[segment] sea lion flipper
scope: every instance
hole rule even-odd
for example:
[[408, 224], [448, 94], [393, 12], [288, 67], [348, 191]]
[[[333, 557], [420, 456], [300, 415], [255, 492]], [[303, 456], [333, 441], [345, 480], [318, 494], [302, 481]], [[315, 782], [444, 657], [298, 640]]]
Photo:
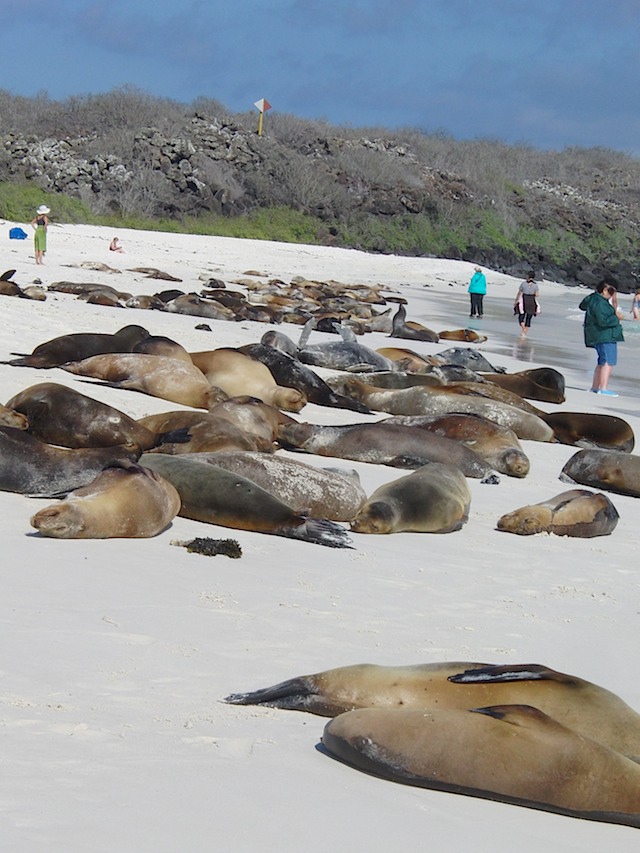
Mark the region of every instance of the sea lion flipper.
[[315, 694], [312, 680], [306, 677], [296, 677], [266, 688], [251, 692], [231, 694], [223, 699], [226, 703], [240, 705], [260, 705], [287, 710], [310, 710], [309, 705], [313, 703], [312, 698]]
[[461, 684], [486, 683], [500, 683], [518, 681], [533, 681], [537, 680], [556, 681], [562, 683], [568, 683], [575, 680], [570, 677], [542, 665], [533, 664], [511, 665], [494, 665], [472, 669], [447, 677], [450, 682]]
[[341, 548], [353, 548], [352, 541], [345, 528], [335, 522], [324, 519], [310, 518], [306, 517], [301, 525], [288, 529], [285, 535], [297, 539], [330, 547]]

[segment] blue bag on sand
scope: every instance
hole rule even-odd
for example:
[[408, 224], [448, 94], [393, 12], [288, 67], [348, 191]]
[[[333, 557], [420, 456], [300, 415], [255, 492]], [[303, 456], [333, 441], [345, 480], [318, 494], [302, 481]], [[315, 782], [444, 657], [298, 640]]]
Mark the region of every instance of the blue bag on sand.
[[21, 227], [15, 227], [9, 230], [9, 239], [17, 239], [21, 240], [26, 239], [28, 235]]

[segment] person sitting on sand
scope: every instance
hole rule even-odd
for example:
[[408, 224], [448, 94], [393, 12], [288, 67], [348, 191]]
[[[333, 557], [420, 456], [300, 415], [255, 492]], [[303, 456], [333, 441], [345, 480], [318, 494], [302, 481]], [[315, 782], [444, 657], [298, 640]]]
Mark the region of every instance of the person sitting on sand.
[[110, 250], [115, 252], [124, 253], [124, 249], [119, 245], [119, 237], [114, 237], [111, 241], [109, 248]]

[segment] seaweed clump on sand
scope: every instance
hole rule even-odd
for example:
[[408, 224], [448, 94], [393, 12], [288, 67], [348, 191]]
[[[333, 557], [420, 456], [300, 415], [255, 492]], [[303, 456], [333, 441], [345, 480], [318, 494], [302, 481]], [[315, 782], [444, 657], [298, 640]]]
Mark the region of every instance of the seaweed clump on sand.
[[171, 544], [187, 548], [187, 552], [201, 554], [207, 556], [225, 555], [235, 559], [242, 557], [242, 550], [237, 540], [231, 539], [216, 539], [208, 537], [198, 537], [188, 541], [181, 541], [173, 540]]

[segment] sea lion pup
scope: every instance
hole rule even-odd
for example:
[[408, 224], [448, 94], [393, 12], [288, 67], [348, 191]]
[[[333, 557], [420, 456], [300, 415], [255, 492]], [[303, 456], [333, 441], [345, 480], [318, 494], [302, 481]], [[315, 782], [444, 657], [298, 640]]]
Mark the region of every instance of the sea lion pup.
[[272, 445], [277, 441], [280, 430], [283, 426], [297, 423], [293, 419], [275, 407], [265, 403], [259, 398], [243, 395], [223, 401], [211, 408], [210, 415], [227, 420], [245, 432], [260, 438], [269, 449], [273, 449]]
[[368, 708], [345, 713], [330, 721], [324, 729], [322, 744], [329, 753], [354, 767], [395, 782], [491, 799], [585, 819], [640, 827], [640, 767], [628, 758], [593, 739], [584, 737], [532, 706], [508, 704], [467, 710], [407, 710]]
[[66, 386], [51, 382], [46, 382], [31, 386], [11, 398], [7, 405], [19, 412], [28, 420], [28, 432], [43, 442], [69, 448], [105, 447], [126, 444], [137, 444], [143, 450], [150, 449], [158, 443], [158, 435], [120, 411]]
[[0, 404], [0, 425], [14, 428], [24, 430], [28, 429], [28, 420], [25, 415], [11, 408]]
[[334, 392], [327, 383], [306, 365], [272, 346], [261, 344], [246, 345], [238, 348], [238, 351], [264, 364], [270, 371], [276, 382], [280, 385], [294, 388], [304, 394], [308, 401], [320, 405], [340, 408], [344, 408], [362, 413], [369, 413], [368, 408], [357, 401]]
[[589, 448], [599, 448], [616, 450], [630, 453], [634, 450], [635, 439], [632, 427], [623, 419], [612, 415], [599, 413], [566, 412], [562, 411], [542, 415], [543, 420], [553, 429], [556, 441], [564, 444]]
[[23, 430], [0, 426], [0, 490], [29, 495], [50, 497], [62, 494], [91, 482], [106, 466], [119, 459], [137, 460], [141, 452], [138, 445], [118, 445], [109, 447], [69, 449], [53, 446], [40, 441]]
[[209, 383], [220, 388], [230, 397], [247, 395], [258, 398], [267, 404], [286, 411], [299, 412], [307, 403], [305, 395], [293, 388], [278, 385], [268, 367], [243, 353], [230, 348], [221, 348], [216, 350], [190, 353], [193, 364], [204, 374]]
[[640, 762], [640, 715], [615, 694], [588, 681], [536, 664], [497, 665], [474, 662], [439, 662], [405, 666], [383, 666], [368, 664], [346, 666], [297, 677], [257, 691], [230, 695], [225, 701], [235, 704], [256, 705], [309, 712], [324, 716], [335, 716], [351, 709], [374, 707], [421, 709], [433, 708], [467, 710], [485, 705], [506, 704], [525, 704], [534, 705], [563, 724], [588, 737], [591, 737]]
[[48, 368], [60, 366], [68, 362], [78, 361], [98, 354], [118, 352], [130, 352], [136, 343], [149, 335], [148, 331], [141, 326], [131, 325], [122, 328], [114, 334], [94, 333], [74, 333], [58, 337], [38, 345], [31, 354], [5, 362], [14, 366], [27, 366], [37, 368]]
[[488, 340], [487, 336], [479, 333], [471, 329], [455, 329], [457, 330], [439, 331], [439, 340], [451, 340], [468, 342], [481, 343], [485, 342]]
[[249, 479], [290, 506], [294, 511], [334, 521], [350, 522], [367, 499], [360, 482], [357, 472], [333, 468], [318, 468], [288, 457], [257, 452], [236, 451], [230, 450], [196, 455], [192, 458], [221, 468]]
[[573, 489], [562, 493], [546, 501], [523, 507], [502, 516], [497, 523], [497, 529], [520, 535], [531, 535], [544, 532], [562, 536], [582, 538], [610, 535], [617, 525], [619, 518], [616, 508], [606, 495], [578, 489]]
[[31, 519], [31, 524], [43, 536], [67, 539], [145, 538], [157, 535], [169, 525], [180, 509], [180, 498], [175, 488], [158, 474], [131, 462], [119, 462], [101, 472], [91, 483], [72, 492], [62, 501], [39, 511]]
[[452, 465], [434, 462], [418, 469], [410, 474], [388, 483], [376, 489], [360, 510], [351, 524], [352, 531], [357, 533], [384, 534], [403, 532], [448, 533], [461, 529], [468, 519], [471, 496], [465, 477], [460, 470]]
[[381, 370], [394, 370], [393, 362], [367, 347], [357, 342], [355, 335], [351, 330], [343, 326], [338, 327], [342, 340], [310, 344], [308, 340], [315, 323], [312, 317], [305, 325], [298, 344], [297, 357], [301, 362], [331, 369], [367, 372]]
[[575, 483], [635, 497], [640, 497], [640, 457], [620, 451], [597, 449], [583, 449], [574, 454], [567, 462], [561, 471], [560, 479], [565, 482]]
[[565, 381], [563, 375], [553, 368], [545, 367], [521, 371], [514, 373], [479, 373], [483, 378], [496, 384], [525, 398], [546, 402], [559, 404], [565, 402]]
[[201, 371], [193, 365], [179, 359], [156, 355], [148, 355], [137, 353], [108, 353], [61, 365], [62, 369], [73, 374], [101, 379], [119, 388], [144, 392], [149, 395], [194, 408], [207, 409], [217, 400], [217, 394]]
[[509, 428], [480, 415], [456, 413], [452, 412], [441, 416], [395, 416], [385, 419], [384, 423], [394, 423], [418, 427], [463, 443], [481, 457], [494, 469], [509, 476], [521, 478], [526, 476], [530, 469], [530, 462], [520, 444], [517, 435]]
[[286, 449], [297, 449], [308, 453], [407, 469], [416, 469], [433, 462], [447, 462], [459, 468], [463, 475], [494, 484], [499, 482], [499, 478], [487, 463], [469, 448], [459, 442], [410, 426], [381, 422], [345, 425], [320, 425], [302, 422], [285, 426], [280, 429], [279, 442]]
[[187, 456], [170, 456], [159, 454], [144, 454], [140, 463], [156, 471], [175, 486], [181, 498], [180, 516], [225, 527], [272, 534], [332, 547], [351, 547], [351, 540], [346, 530], [334, 522], [323, 519], [311, 518], [294, 510], [278, 498], [246, 478], [206, 463], [196, 461]]
[[453, 412], [477, 414], [513, 430], [519, 439], [525, 439], [549, 442], [553, 440], [553, 430], [539, 417], [516, 407], [491, 398], [451, 393], [440, 393], [442, 389], [430, 387], [415, 387], [404, 389], [381, 389], [370, 386], [354, 377], [344, 377], [338, 386], [340, 391], [356, 398], [373, 410], [386, 412], [396, 415], [441, 415]]
[[187, 350], [178, 343], [170, 338], [165, 336], [156, 336], [150, 335], [137, 343], [132, 349], [132, 352], [150, 355], [159, 355], [167, 357], [176, 358], [191, 364], [191, 359]]
[[[274, 440], [248, 432], [226, 418], [201, 411], [181, 410], [151, 416], [141, 419], [140, 424], [158, 425], [164, 440], [150, 451], [172, 455], [214, 452], [224, 450], [254, 450], [271, 454], [275, 449]], [[172, 433], [177, 438], [173, 441], [168, 440]]]
[[404, 304], [400, 304], [396, 313], [392, 319], [392, 329], [389, 336], [395, 338], [401, 338], [429, 342], [438, 342], [439, 338], [438, 333], [417, 322], [406, 320], [406, 309]]

